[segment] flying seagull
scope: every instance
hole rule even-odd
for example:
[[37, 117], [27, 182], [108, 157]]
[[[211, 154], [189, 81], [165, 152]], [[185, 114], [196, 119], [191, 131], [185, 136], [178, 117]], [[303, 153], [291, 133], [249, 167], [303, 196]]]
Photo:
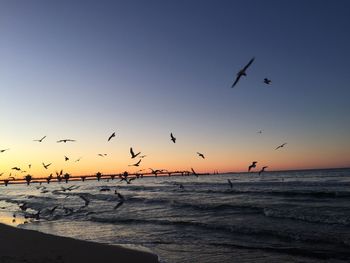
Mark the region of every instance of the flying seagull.
[[242, 76], [247, 76], [246, 71], [248, 68], [253, 62], [255, 58], [253, 57], [244, 68], [240, 70], [237, 74], [237, 76], [234, 82], [231, 87], [232, 88], [236, 85]]
[[6, 149], [2, 149], [1, 148], [0, 153], [2, 153], [6, 151], [10, 149], [8, 148]]
[[19, 171], [22, 170], [18, 167], [13, 167], [10, 169]]
[[192, 171], [195, 176], [198, 177], [198, 174], [193, 170], [195, 169], [191, 168]]
[[262, 167], [263, 168], [259, 171], [259, 175], [262, 175], [260, 174], [264, 172], [267, 167], [268, 169], [268, 166], [266, 166]]
[[139, 165], [141, 161], [141, 159], [136, 163], [128, 166], [139, 166]]
[[75, 162], [79, 162], [80, 161], [82, 157], [80, 157], [76, 160], [75, 161]]
[[40, 139], [32, 140], [35, 141], [40, 142], [40, 143], [47, 137], [45, 136]]
[[171, 135], [171, 141], [173, 141], [173, 143], [176, 143], [176, 139], [171, 132], [170, 137]]
[[204, 160], [205, 158], [205, 156], [201, 153], [197, 152], [198, 156], [203, 158]]
[[114, 131], [109, 137], [108, 140], [109, 141], [114, 137], [116, 136]]
[[275, 150], [280, 149], [278, 148], [282, 148], [288, 143], [284, 143], [275, 148]]
[[57, 143], [65, 142], [64, 143], [70, 142], [74, 142], [77, 140], [67, 139], [61, 139], [63, 140], [58, 140]]
[[269, 83], [270, 85], [272, 81], [270, 79], [266, 78], [265, 77], [263, 83], [264, 81], [264, 83], [269, 85]]
[[50, 163], [45, 165], [43, 162], [42, 164], [45, 169], [49, 169], [47, 168], [52, 164]]
[[70, 159], [66, 156], [64, 156], [66, 162], [67, 161]]
[[104, 157], [108, 155], [106, 153], [102, 154], [100, 154], [102, 153], [98, 154], [98, 156]]
[[251, 165], [248, 167], [248, 171], [252, 170], [251, 169], [256, 167], [257, 161], [253, 161]]
[[262, 130], [260, 130], [256, 133], [262, 134]]
[[138, 156], [141, 152], [138, 152], [136, 155], [134, 152], [132, 146], [130, 149], [131, 158], [134, 158]]

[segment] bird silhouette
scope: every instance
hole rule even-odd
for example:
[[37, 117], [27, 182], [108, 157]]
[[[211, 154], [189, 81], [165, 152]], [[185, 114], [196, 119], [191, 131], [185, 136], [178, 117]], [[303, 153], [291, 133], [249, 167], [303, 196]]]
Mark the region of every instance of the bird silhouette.
[[80, 161], [82, 157], [81, 157], [76, 160], [75, 161], [75, 162], [79, 162]]
[[90, 201], [87, 197], [81, 194], [81, 195], [78, 196], [83, 200], [84, 200], [85, 204], [84, 207], [85, 205], [85, 207], [89, 205]]
[[40, 139], [36, 139], [32, 141], [35, 141], [40, 142], [40, 143], [47, 137], [45, 136]]
[[265, 77], [263, 83], [264, 81], [264, 83], [269, 85], [269, 83], [270, 85], [272, 81], [270, 79], [266, 78]]
[[173, 143], [176, 143], [176, 139], [171, 132], [170, 137], [171, 135], [171, 141], [173, 141]]
[[1, 148], [0, 153], [2, 153], [6, 151], [11, 150], [8, 148], [6, 149], [2, 149]]
[[0, 176], [1, 176], [5, 173], [3, 171], [1, 174], [0, 172]]
[[253, 161], [251, 165], [248, 167], [248, 171], [252, 170], [251, 169], [256, 167], [257, 161]]
[[141, 161], [141, 159], [136, 163], [128, 166], [137, 166], [138, 167]]
[[116, 136], [114, 131], [109, 137], [108, 140], [109, 141], [114, 137]]
[[260, 130], [256, 133], [262, 134], [262, 130]]
[[130, 149], [131, 158], [134, 158], [138, 156], [141, 152], [138, 152], [136, 155], [134, 152], [132, 146]]
[[31, 169], [31, 164], [28, 164], [29, 169]]
[[275, 150], [280, 149], [278, 148], [282, 148], [288, 143], [284, 143], [275, 148]]
[[47, 168], [53, 163], [46, 164], [46, 166], [43, 162], [42, 164], [45, 169], [49, 169]]
[[19, 171], [22, 170], [18, 167], [12, 167], [11, 169], [14, 170]]
[[98, 156], [104, 157], [108, 155], [106, 153], [102, 154], [100, 154], [102, 153], [98, 154]]
[[246, 71], [251, 64], [252, 64], [255, 59], [254, 56], [248, 63], [245, 67], [238, 72], [235, 80], [231, 87], [232, 88], [236, 85], [242, 76], [247, 76]]
[[122, 200], [121, 202], [120, 200], [114, 208], [114, 210], [115, 210], [121, 206], [122, 204], [123, 206], [124, 201]]
[[268, 169], [268, 166], [266, 166], [262, 167], [263, 168], [259, 171], [259, 175], [262, 175], [260, 174], [264, 172], [267, 167]]
[[67, 161], [70, 159], [66, 156], [64, 156], [66, 162]]
[[74, 142], [77, 140], [67, 139], [61, 139], [63, 140], [58, 140], [57, 143], [65, 142], [64, 143], [70, 142]]
[[193, 176], [194, 174], [197, 178], [198, 176], [198, 175], [194, 170], [192, 167], [191, 169], [193, 173]]
[[233, 184], [231, 180], [229, 179], [227, 179], [227, 180], [229, 184], [231, 189], [233, 188]]
[[203, 158], [204, 160], [205, 158], [205, 156], [201, 153], [197, 152], [198, 156]]

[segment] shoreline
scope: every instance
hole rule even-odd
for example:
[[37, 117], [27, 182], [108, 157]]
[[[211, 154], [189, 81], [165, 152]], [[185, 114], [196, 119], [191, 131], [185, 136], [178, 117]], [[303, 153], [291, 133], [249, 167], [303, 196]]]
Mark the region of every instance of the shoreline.
[[79, 240], [71, 238], [51, 235], [32, 230], [22, 229], [0, 223], [0, 234], [1, 238], [0, 251], [0, 263], [15, 263], [19, 262], [34, 263], [43, 263], [47, 262], [58, 263], [85, 263], [102, 262], [107, 260], [112, 263], [132, 262], [155, 263], [159, 263], [157, 255], [141, 251], [130, 249], [115, 245], [111, 245]]

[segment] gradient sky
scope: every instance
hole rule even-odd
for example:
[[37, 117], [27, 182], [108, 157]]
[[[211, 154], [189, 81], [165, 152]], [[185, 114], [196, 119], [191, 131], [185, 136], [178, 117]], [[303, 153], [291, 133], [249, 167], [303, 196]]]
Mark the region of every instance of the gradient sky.
[[[129, 157], [129, 146], [147, 155], [139, 168], [194, 169], [200, 172], [244, 171], [252, 161], [258, 161], [258, 166], [268, 165], [270, 170], [309, 168], [350, 167], [350, 66], [350, 1], [342, 1], [152, 1], [32, 1], [0, 0], [0, 149], [11, 148], [0, 155], [0, 172], [8, 174], [14, 165], [28, 171], [28, 163], [32, 164], [31, 174], [46, 175], [62, 168], [76, 175], [100, 171], [106, 173], [138, 170], [127, 166], [135, 161]], [[248, 70], [248, 76], [242, 79], [234, 89], [230, 88], [237, 73], [254, 55], [257, 59]], [[77, 139], [76, 143], [56, 144], [57, 140], [66, 138]], [[64, 162], [64, 154], [74, 160], [82, 156], [81, 162]], [[118, 136], [107, 144], [107, 138], [114, 130]], [[262, 83], [265, 77], [272, 78], [272, 85], [268, 86]], [[170, 131], [178, 138], [176, 145], [170, 141]], [[207, 157], [204, 161], [196, 156], [197, 151], [204, 153]], [[48, 171], [43, 168], [41, 162], [53, 163]], [[284, 142], [288, 143], [285, 148], [275, 151], [275, 147]], [[48, 135], [41, 144], [32, 140]], [[108, 158], [97, 157], [97, 153], [108, 153]]]

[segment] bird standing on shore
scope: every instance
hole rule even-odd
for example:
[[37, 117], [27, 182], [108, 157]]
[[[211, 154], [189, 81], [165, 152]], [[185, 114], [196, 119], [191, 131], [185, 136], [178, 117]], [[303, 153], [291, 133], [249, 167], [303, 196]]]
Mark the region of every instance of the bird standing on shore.
[[252, 64], [255, 59], [254, 57], [253, 57], [244, 68], [240, 70], [237, 74], [237, 76], [234, 82], [231, 87], [232, 88], [236, 85], [242, 76], [247, 76], [246, 71], [251, 64]]

